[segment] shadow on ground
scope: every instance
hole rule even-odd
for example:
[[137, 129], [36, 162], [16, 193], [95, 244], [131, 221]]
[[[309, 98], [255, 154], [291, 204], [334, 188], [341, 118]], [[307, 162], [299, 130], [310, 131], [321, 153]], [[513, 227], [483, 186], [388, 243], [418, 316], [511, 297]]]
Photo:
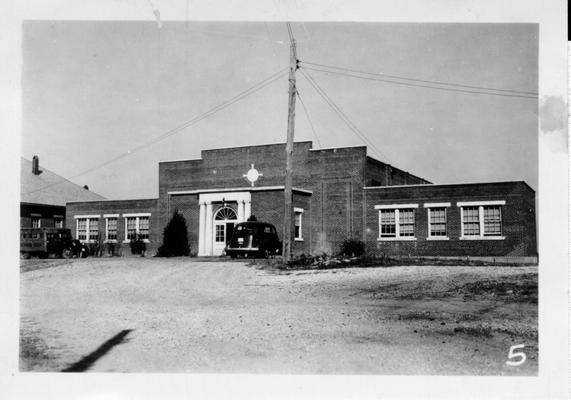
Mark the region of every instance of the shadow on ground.
[[128, 330], [123, 330], [105, 342], [94, 351], [81, 359], [81, 360], [62, 370], [61, 372], [83, 372], [87, 370], [92, 367], [95, 362], [106, 354], [114, 347], [126, 341], [126, 337], [133, 329], [126, 329]]

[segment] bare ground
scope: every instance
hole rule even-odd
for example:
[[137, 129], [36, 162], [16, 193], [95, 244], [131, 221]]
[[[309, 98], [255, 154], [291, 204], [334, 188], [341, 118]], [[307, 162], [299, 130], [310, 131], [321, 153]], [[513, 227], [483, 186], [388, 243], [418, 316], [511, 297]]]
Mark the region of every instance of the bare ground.
[[[98, 259], [21, 261], [21, 371], [212, 372], [223, 373], [376, 374], [537, 375], [537, 267], [487, 267], [417, 266], [279, 272], [260, 269], [241, 262], [145, 258]], [[516, 367], [506, 365], [510, 345], [525, 344], [526, 363]]]

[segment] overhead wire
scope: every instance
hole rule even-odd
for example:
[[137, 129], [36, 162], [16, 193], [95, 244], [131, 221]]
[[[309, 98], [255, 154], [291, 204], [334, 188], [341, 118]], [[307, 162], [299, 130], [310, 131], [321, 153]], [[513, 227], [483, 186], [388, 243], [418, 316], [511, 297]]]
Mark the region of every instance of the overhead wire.
[[290, 39], [290, 43], [296, 41], [293, 34], [293, 30], [289, 21], [287, 21], [286, 24], [288, 32], [289, 37]]
[[[536, 99], [538, 93], [534, 92], [504, 89], [480, 86], [468, 85], [438, 81], [432, 81], [386, 74], [361, 71], [345, 68], [329, 66], [322, 64], [312, 63], [300, 60], [300, 64], [307, 64], [306, 69], [322, 72], [368, 80], [373, 80], [400, 85], [421, 87], [439, 90], [479, 94], [483, 94], [508, 97], [515, 97]], [[427, 85], [384, 79], [381, 77], [427, 83], [433, 85]], [[452, 86], [448, 87], [433, 86], [435, 85]], [[474, 89], [478, 90], [467, 90], [459, 88]], [[357, 74], [367, 75], [369, 76], [361, 76]], [[321, 68], [315, 68], [316, 65]], [[482, 91], [487, 89], [487, 92]]]
[[389, 158], [372, 142], [368, 139], [366, 135], [359, 130], [356, 126], [349, 118], [343, 110], [334, 102], [314, 79], [306, 70], [305, 72], [306, 66], [299, 69], [301, 72], [318, 93], [332, 109], [351, 130], [362, 140], [377, 152], [377, 154], [389, 162]]
[[29, 194], [44, 190], [51, 187], [56, 186], [70, 180], [104, 167], [123, 158], [163, 140], [211, 116], [237, 102], [260, 90], [280, 78], [286, 75], [288, 67], [285, 67], [238, 94], [230, 99], [187, 121], [150, 140], [143, 143], [113, 158], [81, 172], [61, 181], [55, 182], [24, 194]]

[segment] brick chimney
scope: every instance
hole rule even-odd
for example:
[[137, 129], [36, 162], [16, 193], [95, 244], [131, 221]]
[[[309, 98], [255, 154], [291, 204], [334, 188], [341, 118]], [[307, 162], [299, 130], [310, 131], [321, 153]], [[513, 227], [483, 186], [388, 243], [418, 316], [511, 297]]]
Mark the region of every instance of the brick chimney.
[[39, 168], [39, 157], [36, 155], [33, 156], [32, 165], [32, 173], [35, 175], [39, 175], [41, 172]]

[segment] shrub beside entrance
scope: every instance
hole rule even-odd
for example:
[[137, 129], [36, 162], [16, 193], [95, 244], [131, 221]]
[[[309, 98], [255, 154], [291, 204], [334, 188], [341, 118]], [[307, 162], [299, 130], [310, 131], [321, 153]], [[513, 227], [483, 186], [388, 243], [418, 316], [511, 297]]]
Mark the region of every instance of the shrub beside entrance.
[[165, 257], [188, 256], [190, 252], [190, 247], [188, 241], [187, 225], [184, 216], [177, 211], [176, 210], [165, 228], [163, 234], [163, 240], [162, 244], [159, 248], [157, 254], [158, 257]]

